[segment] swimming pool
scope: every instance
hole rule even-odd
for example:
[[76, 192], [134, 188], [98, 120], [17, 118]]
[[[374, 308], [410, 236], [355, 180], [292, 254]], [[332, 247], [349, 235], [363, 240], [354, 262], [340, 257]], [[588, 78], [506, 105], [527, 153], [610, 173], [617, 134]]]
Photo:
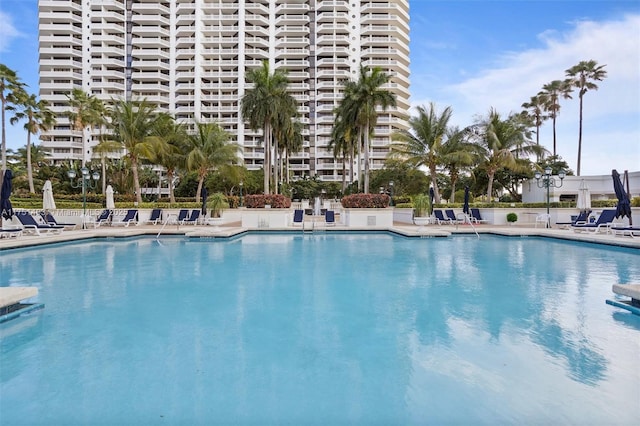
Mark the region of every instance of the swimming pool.
[[412, 239], [386, 234], [251, 234], [231, 240], [168, 238], [104, 239], [0, 253], [0, 285], [37, 285], [44, 310], [1, 324], [0, 424], [207, 424], [216, 423], [369, 424], [475, 424], [554, 423], [629, 424], [635, 422], [640, 384], [640, 317], [604, 304], [613, 283], [625, 283], [640, 275], [639, 251], [537, 238], [467, 237]]

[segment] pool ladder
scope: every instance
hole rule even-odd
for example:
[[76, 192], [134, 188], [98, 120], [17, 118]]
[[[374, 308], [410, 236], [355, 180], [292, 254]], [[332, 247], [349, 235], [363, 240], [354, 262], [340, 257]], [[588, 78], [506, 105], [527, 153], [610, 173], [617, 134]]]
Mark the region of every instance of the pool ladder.
[[[479, 235], [475, 227], [471, 221], [468, 214], [464, 214], [464, 220], [463, 224], [467, 224], [470, 225], [479, 240]], [[458, 224], [456, 221], [456, 231], [458, 228]]]

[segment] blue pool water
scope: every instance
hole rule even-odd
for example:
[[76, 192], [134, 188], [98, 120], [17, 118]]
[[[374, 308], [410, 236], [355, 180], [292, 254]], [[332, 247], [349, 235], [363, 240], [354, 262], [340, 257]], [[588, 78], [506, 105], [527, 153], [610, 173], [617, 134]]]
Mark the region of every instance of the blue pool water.
[[466, 237], [410, 239], [384, 234], [259, 235], [223, 241], [172, 238], [113, 239], [0, 252], [0, 286], [37, 285], [44, 309], [0, 325], [0, 424], [264, 424], [636, 424], [640, 385], [640, 317], [605, 304], [613, 283], [624, 283], [640, 277], [639, 251], [537, 238]]

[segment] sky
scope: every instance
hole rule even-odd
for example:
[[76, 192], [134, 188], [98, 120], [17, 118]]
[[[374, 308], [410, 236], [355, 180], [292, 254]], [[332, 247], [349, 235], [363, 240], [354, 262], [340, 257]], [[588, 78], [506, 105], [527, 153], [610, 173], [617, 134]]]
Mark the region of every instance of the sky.
[[[504, 117], [522, 110], [521, 105], [539, 92], [544, 84], [565, 78], [565, 70], [584, 60], [594, 60], [609, 73], [598, 85], [598, 90], [587, 92], [584, 97], [582, 175], [603, 175], [612, 173], [610, 169], [640, 171], [640, 1], [590, 0], [410, 0], [411, 52], [411, 107], [434, 103], [440, 112], [449, 105], [453, 111], [451, 124], [464, 127], [487, 115], [492, 107]], [[33, 93], [37, 92], [38, 80], [37, 0], [0, 0], [0, 62], [15, 70]], [[575, 173], [577, 160], [579, 109], [577, 92], [572, 99], [562, 100], [556, 125], [558, 153]], [[16, 149], [25, 145], [26, 137], [21, 125], [7, 127], [7, 146]], [[540, 129], [540, 141], [549, 151], [553, 148], [552, 128], [550, 119]]]

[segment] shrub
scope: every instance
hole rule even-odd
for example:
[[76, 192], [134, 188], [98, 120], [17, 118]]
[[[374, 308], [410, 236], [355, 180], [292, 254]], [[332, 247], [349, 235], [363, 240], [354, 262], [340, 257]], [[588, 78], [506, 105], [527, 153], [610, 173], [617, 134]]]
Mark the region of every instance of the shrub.
[[280, 194], [275, 194], [261, 195], [248, 195], [245, 197], [243, 197], [243, 201], [244, 205], [248, 208], [263, 208], [267, 205], [269, 205], [273, 208], [288, 208], [291, 206], [291, 202], [290, 198]]
[[384, 208], [388, 207], [390, 198], [387, 194], [353, 194], [345, 196], [341, 200], [342, 206], [345, 208]]
[[506, 217], [507, 221], [511, 223], [516, 222], [518, 219], [518, 217], [516, 213], [510, 212], [512, 213], [508, 213]]
[[414, 197], [413, 201], [413, 205], [415, 212], [415, 217], [424, 217], [428, 216], [430, 200], [428, 195], [421, 194]]

